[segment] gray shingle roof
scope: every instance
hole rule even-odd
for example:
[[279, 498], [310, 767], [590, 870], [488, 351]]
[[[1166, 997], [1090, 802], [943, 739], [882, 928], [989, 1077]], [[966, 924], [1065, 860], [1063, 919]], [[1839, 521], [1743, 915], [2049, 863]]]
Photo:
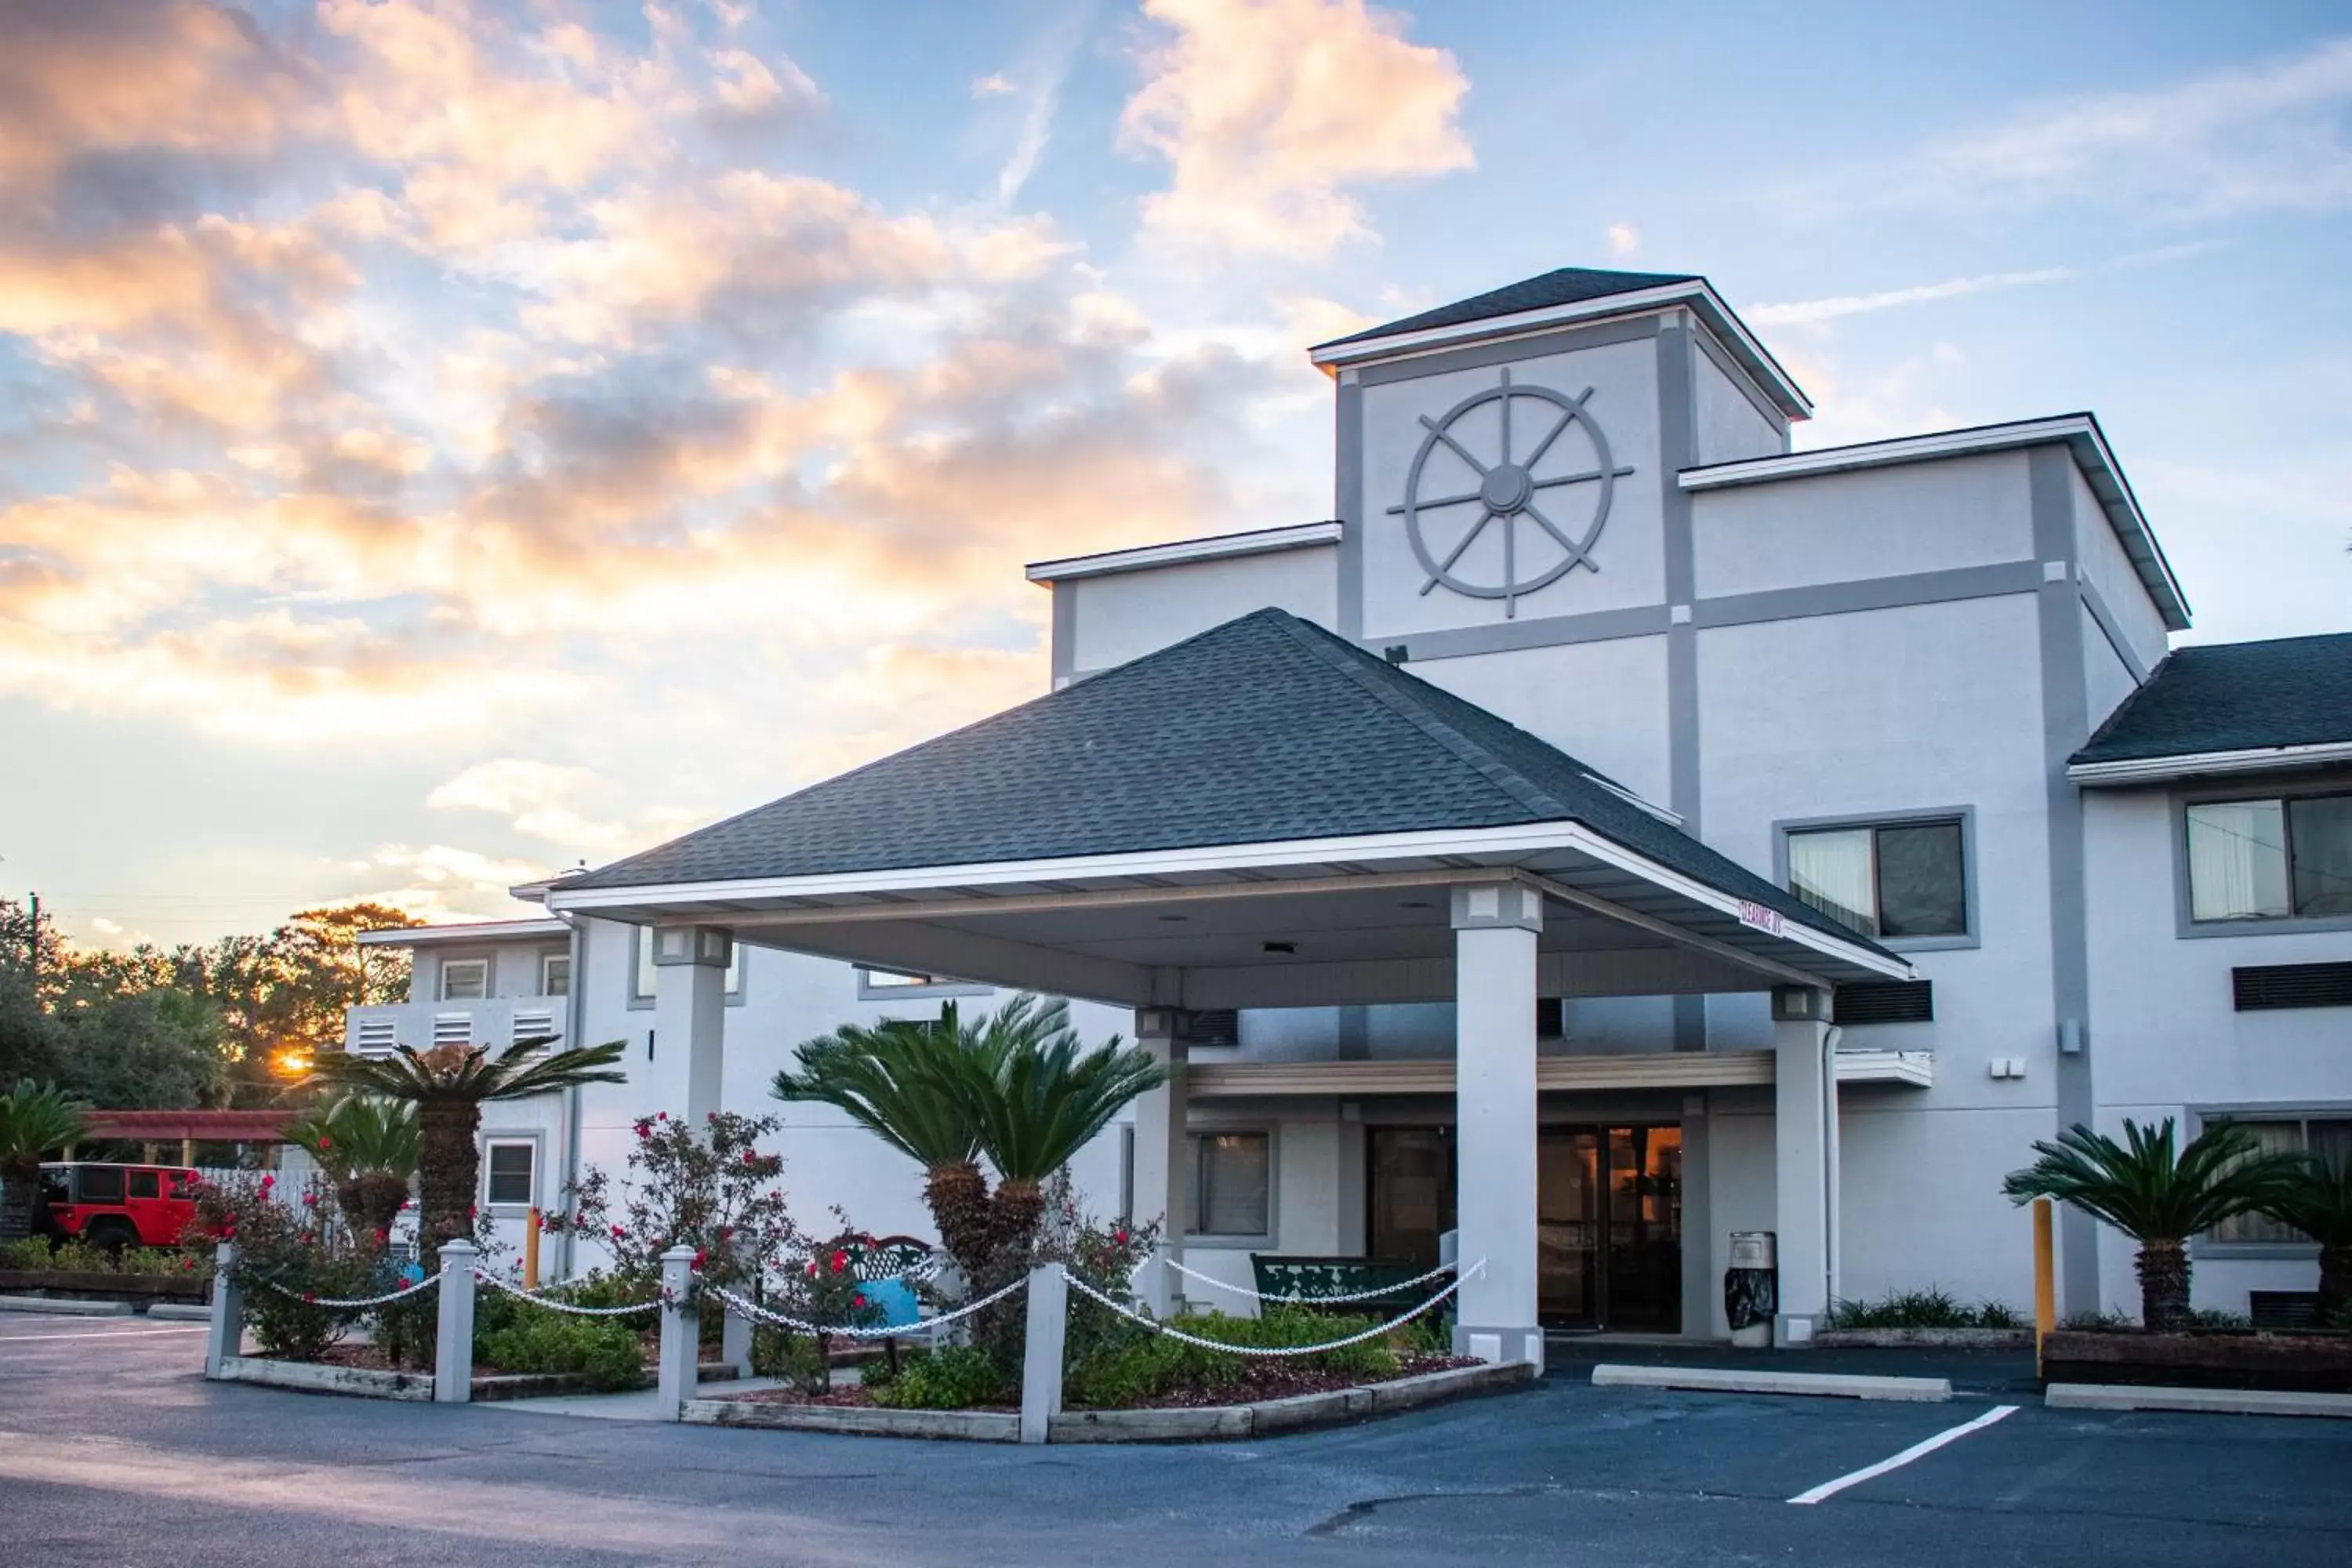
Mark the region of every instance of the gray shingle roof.
[[1584, 763], [1498, 718], [1288, 614], [1269, 607], [1076, 684], [563, 883], [569, 889], [751, 879], [1573, 820], [1635, 852], [1819, 930], [1862, 941], [1769, 882], [1605, 788]]
[[2352, 741], [2352, 632], [2231, 644], [2192, 646], [2174, 650], [2070, 760], [2081, 764]]
[[1570, 268], [1561, 268], [1318, 345], [1318, 349], [1590, 300], [1672, 284], [1701, 280], [1695, 275], [1662, 274]]

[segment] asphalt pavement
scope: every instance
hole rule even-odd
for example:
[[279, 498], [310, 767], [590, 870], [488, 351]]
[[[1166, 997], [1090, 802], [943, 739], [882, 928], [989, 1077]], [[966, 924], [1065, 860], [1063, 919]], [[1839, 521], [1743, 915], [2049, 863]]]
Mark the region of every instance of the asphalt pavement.
[[0, 1314], [0, 1568], [379, 1564], [1036, 1564], [1529, 1563], [1647, 1565], [1800, 1561], [1810, 1565], [2039, 1563], [2337, 1565], [2352, 1561], [2352, 1421], [2048, 1411], [2015, 1386], [2015, 1360], [1873, 1362], [1866, 1369], [1952, 1376], [1966, 1396], [1937, 1405], [1600, 1390], [1584, 1382], [1592, 1359], [1666, 1361], [1665, 1353], [1580, 1347], [1538, 1387], [1371, 1424], [1232, 1446], [1024, 1448], [679, 1426], [346, 1399], [202, 1382], [199, 1326]]

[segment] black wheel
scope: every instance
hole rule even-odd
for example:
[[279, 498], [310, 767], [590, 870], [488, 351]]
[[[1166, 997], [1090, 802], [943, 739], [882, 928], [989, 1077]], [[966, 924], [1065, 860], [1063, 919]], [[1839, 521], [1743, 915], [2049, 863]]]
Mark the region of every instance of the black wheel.
[[130, 1221], [117, 1217], [93, 1219], [83, 1230], [82, 1238], [86, 1245], [100, 1248], [111, 1254], [119, 1254], [127, 1247], [136, 1247], [140, 1243], [135, 1227]]

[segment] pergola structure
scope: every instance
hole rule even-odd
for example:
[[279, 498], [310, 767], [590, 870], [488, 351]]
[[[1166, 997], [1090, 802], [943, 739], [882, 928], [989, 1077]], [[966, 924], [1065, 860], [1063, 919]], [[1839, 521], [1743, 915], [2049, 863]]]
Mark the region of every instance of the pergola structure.
[[[1827, 993], [1843, 982], [1909, 977], [1909, 966], [1682, 832], [1673, 818], [1560, 751], [1303, 621], [1265, 610], [991, 719], [549, 889], [550, 909], [655, 926], [656, 1033], [687, 1052], [682, 1109], [692, 1121], [719, 1107], [724, 973], [729, 940], [1132, 1007], [1139, 1037], [1174, 1070], [1138, 1110], [1135, 1211], [1171, 1213], [1167, 1246], [1177, 1251], [1188, 1090], [1181, 1014], [1196, 1010], [1451, 1001], [1457, 1037], [1452, 1063], [1264, 1063], [1267, 1092], [1344, 1092], [1349, 1074], [1411, 1066], [1457, 1100], [1459, 1255], [1486, 1267], [1461, 1287], [1460, 1347], [1486, 1359], [1542, 1361], [1537, 1310], [1537, 1095], [1563, 1066], [1623, 1085], [1774, 1084], [1783, 1317], [1808, 1321], [1829, 1305], [1837, 1068], [1829, 1052]], [[1777, 993], [1773, 1050], [1538, 1058], [1538, 998], [1769, 991]], [[1251, 1064], [1211, 1069], [1246, 1080]]]

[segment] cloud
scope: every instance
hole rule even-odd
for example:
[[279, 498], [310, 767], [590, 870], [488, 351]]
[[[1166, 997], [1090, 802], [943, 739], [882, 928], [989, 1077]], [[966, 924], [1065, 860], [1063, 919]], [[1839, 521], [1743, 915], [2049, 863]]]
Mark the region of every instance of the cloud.
[[974, 79], [971, 89], [972, 96], [977, 100], [996, 96], [1013, 95], [1017, 90], [1013, 82], [1003, 74], [990, 74]]
[[2007, 289], [2076, 280], [2087, 277], [2191, 258], [2223, 247], [2217, 244], [2202, 243], [2159, 247], [2087, 266], [2059, 266], [1970, 276], [1860, 294], [1826, 297], [1807, 300], [1756, 304], [1742, 308], [1741, 317], [1755, 325], [1812, 325], [1846, 317]]
[[2352, 38], [2337, 38], [2263, 65], [2217, 71], [2153, 89], [2088, 95], [2037, 106], [1996, 125], [1929, 142], [1904, 156], [1902, 171], [1857, 171], [1848, 195], [1897, 205], [2011, 213], [2021, 206], [2062, 203], [2139, 209], [2176, 219], [2210, 220], [2255, 213], [2335, 210], [2352, 204]]
[[1631, 223], [1621, 222], [1609, 225], [1605, 236], [1612, 258], [1620, 261], [1630, 260], [1637, 255], [1641, 247], [1641, 237], [1638, 228]]
[[1430, 176], [1472, 166], [1472, 151], [1456, 121], [1469, 82], [1450, 52], [1406, 41], [1402, 16], [1369, 8], [1363, 0], [1147, 0], [1145, 14], [1172, 32], [1143, 56], [1145, 81], [1124, 109], [1122, 145], [1168, 161], [1171, 184], [1143, 202], [1144, 226], [1159, 236], [1217, 249], [1318, 256], [1370, 232], [1361, 206], [1347, 187], [1374, 181]]

